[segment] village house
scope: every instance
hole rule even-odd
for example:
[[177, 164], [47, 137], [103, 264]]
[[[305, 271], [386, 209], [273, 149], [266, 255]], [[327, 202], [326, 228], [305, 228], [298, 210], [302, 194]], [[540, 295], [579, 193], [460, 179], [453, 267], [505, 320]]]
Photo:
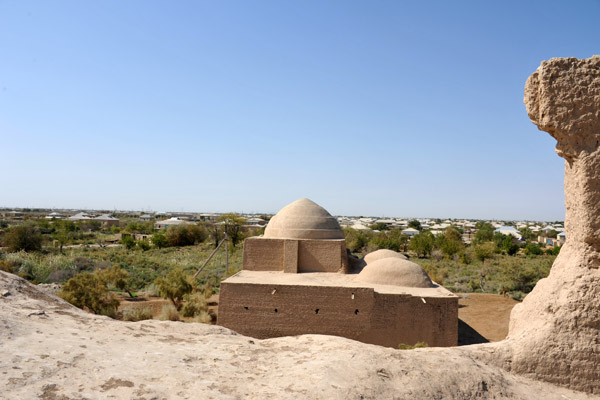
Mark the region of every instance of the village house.
[[176, 226], [189, 224], [191, 223], [187, 221], [178, 217], [172, 217], [168, 219], [155, 222], [155, 228], [160, 229], [165, 229], [170, 227], [171, 226]]

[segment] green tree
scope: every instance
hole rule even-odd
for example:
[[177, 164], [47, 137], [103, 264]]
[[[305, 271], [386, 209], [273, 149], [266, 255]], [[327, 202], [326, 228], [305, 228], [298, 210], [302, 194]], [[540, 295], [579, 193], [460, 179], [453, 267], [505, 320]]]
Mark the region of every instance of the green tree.
[[122, 236], [121, 239], [121, 244], [123, 245], [129, 250], [133, 249], [136, 245], [136, 243], [135, 239], [131, 236], [127, 235], [128, 236]]
[[224, 229], [228, 236], [230, 240], [233, 247], [235, 247], [243, 238], [242, 226], [246, 221], [246, 219], [235, 213], [227, 213], [219, 216], [219, 221], [224, 227]]
[[370, 229], [372, 230], [385, 231], [389, 230], [389, 226], [386, 223], [380, 222], [369, 226]]
[[160, 249], [161, 248], [167, 247], [169, 243], [163, 231], [160, 231], [153, 234], [150, 240], [155, 247]]
[[137, 246], [143, 251], [146, 251], [150, 249], [151, 247], [150, 243], [148, 239], [142, 239], [137, 242]]
[[363, 230], [358, 230], [351, 228], [345, 227], [347, 228], [343, 228], [345, 234], [346, 244], [351, 253], [359, 253], [364, 251], [369, 242], [370, 238], [370, 234]]
[[422, 228], [421, 224], [418, 220], [414, 219], [408, 222], [408, 227], [419, 230], [419, 232]]
[[492, 241], [494, 236], [494, 229], [492, 225], [488, 223], [481, 223], [481, 221], [475, 225], [478, 226], [478, 230], [475, 235], [473, 242], [476, 244]]
[[8, 248], [9, 252], [16, 252], [22, 250], [28, 252], [37, 251], [41, 251], [42, 247], [42, 236], [38, 227], [30, 223], [29, 223], [11, 228], [3, 237], [3, 245]]
[[514, 242], [514, 237], [511, 235], [503, 235], [504, 237], [500, 243], [499, 247], [509, 255], [514, 255], [518, 252], [519, 248], [519, 246], [515, 243]]
[[525, 246], [524, 253], [526, 255], [530, 255], [535, 256], [543, 254], [543, 250], [541, 248], [538, 243], [530, 242]]
[[439, 249], [448, 257], [452, 257], [457, 254], [464, 250], [464, 244], [462, 240], [462, 236], [458, 229], [452, 226], [446, 229], [443, 234], [438, 235], [435, 239], [435, 247]]
[[409, 249], [415, 252], [419, 258], [429, 257], [434, 247], [434, 237], [432, 233], [428, 231], [425, 231], [413, 236], [410, 240], [409, 245]]
[[167, 229], [166, 238], [170, 247], [190, 246], [205, 241], [208, 235], [204, 227], [193, 224], [181, 224], [183, 225], [172, 226]]
[[402, 251], [406, 251], [406, 246], [408, 242], [409, 238], [407, 235], [403, 235], [400, 229], [395, 228], [391, 230], [374, 235], [370, 241], [377, 249], [387, 249], [399, 252]]
[[524, 227], [518, 230], [521, 234], [523, 239], [527, 241], [536, 240], [538, 235], [537, 234], [537, 233], [532, 232], [530, 228], [528, 227]]
[[476, 259], [483, 262], [487, 259], [492, 258], [496, 250], [496, 244], [491, 241], [475, 245], [473, 248], [474, 255]]

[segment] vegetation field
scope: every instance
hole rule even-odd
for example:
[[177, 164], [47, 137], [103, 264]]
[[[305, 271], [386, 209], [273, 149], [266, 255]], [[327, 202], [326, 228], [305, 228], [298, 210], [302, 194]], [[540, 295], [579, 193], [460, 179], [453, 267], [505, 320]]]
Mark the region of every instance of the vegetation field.
[[[206, 300], [219, 292], [220, 282], [241, 269], [244, 238], [263, 231], [244, 227], [244, 220], [235, 214], [225, 214], [213, 223], [186, 224], [156, 231], [153, 224], [124, 219], [119, 225], [103, 227], [98, 224], [75, 223], [68, 221], [29, 220], [15, 225], [5, 224], [0, 231], [0, 241], [3, 246], [0, 256], [0, 269], [13, 273], [38, 284], [55, 283], [61, 286], [60, 296], [75, 305], [93, 312], [130, 320], [136, 320], [155, 317], [158, 310], [147, 310], [140, 307], [122, 308], [123, 299], [135, 299], [140, 291], [145, 297], [160, 296], [166, 300], [159, 315], [164, 319], [208, 321], [215, 316]], [[419, 227], [418, 221], [410, 221], [419, 233], [411, 237], [402, 234], [401, 230], [375, 226], [369, 232], [344, 228], [348, 250], [360, 257], [379, 248], [402, 252], [423, 267], [434, 281], [457, 293], [487, 293], [504, 295], [519, 301], [532, 290], [537, 281], [547, 276], [560, 247], [543, 249], [530, 233], [522, 242], [494, 232], [490, 224], [480, 223], [471, 243], [464, 243], [461, 229], [452, 225], [437, 235]], [[222, 245], [209, 262], [202, 268], [220, 242], [229, 246]]]

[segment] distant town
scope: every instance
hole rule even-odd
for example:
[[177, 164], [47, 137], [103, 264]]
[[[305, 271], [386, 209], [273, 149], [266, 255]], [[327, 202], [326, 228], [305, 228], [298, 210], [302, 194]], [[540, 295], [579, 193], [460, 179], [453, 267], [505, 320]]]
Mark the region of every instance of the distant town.
[[[336, 216], [341, 227], [361, 231], [370, 231], [377, 232], [394, 229], [398, 229], [404, 235], [411, 237], [423, 231], [428, 231], [435, 235], [441, 234], [451, 226], [459, 229], [465, 243], [469, 245], [483, 222], [489, 224], [494, 228], [494, 232], [512, 236], [517, 241], [524, 241], [524, 236], [531, 238], [535, 236], [538, 243], [545, 247], [562, 246], [566, 240], [564, 221], [487, 220], [392, 217], [388, 218], [357, 216]], [[114, 227], [129, 223], [133, 220], [154, 224], [154, 228], [158, 230], [180, 225], [202, 223], [217, 223], [223, 213], [162, 212], [91, 210], [28, 208], [0, 208], [0, 227], [19, 224], [23, 221], [44, 219], [49, 221], [56, 220], [64, 220], [79, 223], [88, 223], [97, 224], [103, 229]], [[260, 228], [266, 226], [272, 214], [252, 213], [254, 214], [239, 214], [244, 226], [250, 228]]]

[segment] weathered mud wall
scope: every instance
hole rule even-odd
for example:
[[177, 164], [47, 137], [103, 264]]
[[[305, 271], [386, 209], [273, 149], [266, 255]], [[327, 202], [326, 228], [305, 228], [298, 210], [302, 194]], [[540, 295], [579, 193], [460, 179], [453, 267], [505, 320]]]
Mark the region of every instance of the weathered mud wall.
[[600, 145], [600, 55], [589, 59], [556, 58], [543, 62], [527, 81], [524, 100], [529, 117], [539, 128], [551, 134], [557, 141], [556, 152], [565, 159], [565, 194], [566, 216], [565, 223], [567, 242], [563, 247], [552, 268], [548, 278], [541, 280], [521, 304], [512, 310], [508, 339], [503, 344], [508, 353], [504, 365], [512, 371], [591, 393], [600, 393]]
[[409, 295], [387, 294], [376, 293], [372, 288], [348, 287], [322, 287], [314, 286], [229, 283], [225, 281], [221, 284], [219, 315], [219, 324], [242, 334], [258, 338], [266, 338], [307, 334], [321, 334], [341, 336], [369, 343], [396, 348], [401, 343], [412, 345], [422, 340], [432, 346], [453, 346], [457, 345], [458, 329], [457, 319], [458, 311], [458, 297], [437, 297], [425, 299]]

